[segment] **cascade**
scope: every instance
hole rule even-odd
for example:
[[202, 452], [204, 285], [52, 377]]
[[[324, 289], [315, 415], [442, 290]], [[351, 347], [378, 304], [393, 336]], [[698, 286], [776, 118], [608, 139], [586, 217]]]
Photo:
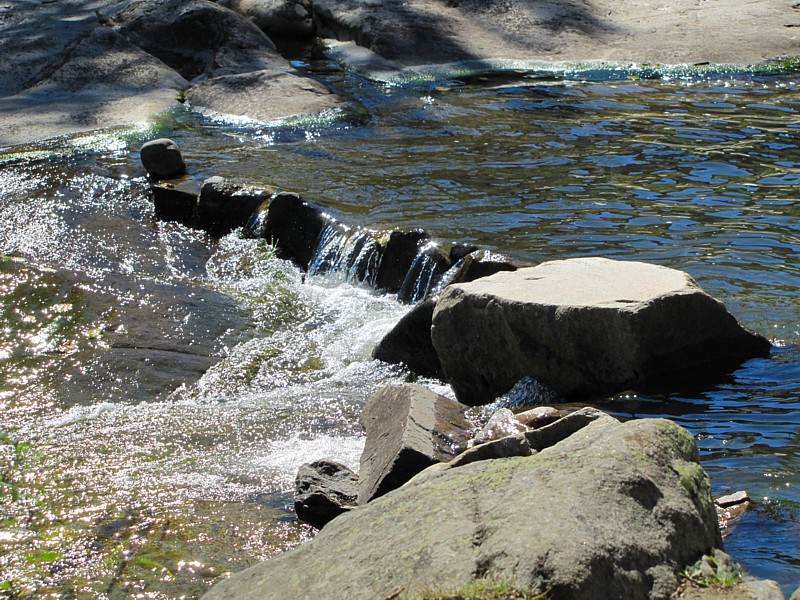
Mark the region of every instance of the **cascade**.
[[328, 273], [340, 273], [346, 281], [364, 281], [373, 286], [381, 258], [381, 248], [370, 232], [358, 229], [352, 230], [346, 228], [335, 221], [331, 220], [324, 225], [308, 268], [309, 275], [318, 275]]

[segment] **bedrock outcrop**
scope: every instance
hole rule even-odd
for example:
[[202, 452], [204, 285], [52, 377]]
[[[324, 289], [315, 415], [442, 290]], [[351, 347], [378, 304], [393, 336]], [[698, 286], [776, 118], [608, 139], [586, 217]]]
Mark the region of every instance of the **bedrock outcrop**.
[[693, 437], [674, 423], [656, 418], [620, 424], [612, 418], [595, 420], [553, 446], [532, 455], [471, 462], [452, 469], [439, 470], [333, 520], [310, 542], [242, 572], [214, 586], [205, 598], [323, 598], [340, 599], [418, 596], [424, 589], [455, 589], [477, 578], [498, 579], [540, 593], [550, 590], [549, 598], [666, 598], [678, 587], [678, 571], [721, 543], [707, 477], [697, 461], [697, 450]]
[[583, 258], [548, 262], [511, 273], [501, 273], [469, 283], [448, 286], [442, 294], [433, 315], [431, 338], [445, 374], [460, 402], [471, 405], [485, 404], [512, 388], [522, 377], [532, 377], [564, 397], [599, 396], [613, 394], [631, 387], [670, 380], [673, 384], [702, 368], [706, 375], [732, 368], [748, 358], [769, 355], [771, 344], [764, 338], [743, 329], [721, 303], [703, 291], [687, 273], [652, 264], [596, 258]]

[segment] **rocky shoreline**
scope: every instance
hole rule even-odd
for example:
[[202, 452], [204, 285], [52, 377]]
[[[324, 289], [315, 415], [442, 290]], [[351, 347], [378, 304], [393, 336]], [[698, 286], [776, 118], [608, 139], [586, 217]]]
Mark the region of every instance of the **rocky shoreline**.
[[[501, 407], [477, 433], [467, 405], [485, 406], [512, 389], [533, 389], [527, 400], [604, 397], [638, 385], [652, 385], [699, 372], [707, 379], [751, 357], [769, 355], [769, 341], [740, 327], [729, 313], [683, 272], [647, 264], [594, 258], [555, 261], [524, 269], [505, 261], [483, 261], [479, 248], [456, 245], [443, 251], [423, 232], [355, 232], [317, 205], [291, 194], [212, 177], [190, 191], [157, 181], [152, 188], [157, 214], [219, 236], [241, 227], [241, 236], [264, 239], [310, 275], [341, 269], [354, 279], [418, 304], [376, 348], [375, 355], [410, 367], [446, 380], [463, 404], [416, 385], [383, 388], [369, 399], [360, 420], [367, 436], [358, 474], [330, 458], [302, 466], [296, 480], [295, 508], [299, 518], [323, 530], [311, 542], [216, 584], [206, 598], [336, 598], [419, 597], [434, 590], [461, 589], [474, 583], [511, 585], [521, 597], [576, 598], [666, 598], [699, 590], [686, 587], [698, 577], [729, 582], [728, 598], [783, 598], [778, 583], [748, 578], [722, 551], [720, 523], [736, 517], [747, 496], [711, 501], [709, 479], [698, 462], [697, 444], [688, 432], [664, 419], [645, 419], [624, 423], [592, 407], [569, 412], [542, 406], [517, 414]], [[171, 140], [156, 140], [145, 145], [141, 158], [152, 178], [183, 176], [185, 165]], [[408, 280], [427, 281], [420, 296], [403, 296]], [[424, 259], [434, 266], [428, 274], [415, 266]]]
[[743, 6], [733, 0], [705, 3], [683, 0], [663, 6], [629, 0], [596, 2], [511, 0], [484, 2], [469, 0], [417, 0], [401, 3], [385, 0], [219, 0], [21, 0], [0, 19], [0, 50], [5, 59], [0, 74], [0, 147], [30, 143], [68, 134], [101, 128], [150, 125], [163, 113], [187, 101], [194, 110], [215, 112], [267, 122], [292, 116], [342, 110], [349, 104], [317, 80], [298, 72], [277, 49], [287, 43], [309, 43], [316, 37], [326, 44], [330, 56], [348, 68], [374, 78], [404, 81], [429, 77], [435, 72], [557, 69], [568, 70], [580, 65], [678, 65], [708, 68], [763, 65], [800, 55], [796, 25], [800, 17], [792, 4], [774, 0], [759, 0]]

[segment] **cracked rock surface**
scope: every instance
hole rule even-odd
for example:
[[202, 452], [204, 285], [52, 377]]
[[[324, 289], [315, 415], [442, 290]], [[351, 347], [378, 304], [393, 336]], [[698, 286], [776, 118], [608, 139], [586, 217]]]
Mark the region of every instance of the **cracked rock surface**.
[[599, 418], [557, 444], [532, 456], [480, 461], [437, 472], [413, 485], [405, 486], [334, 520], [311, 542], [240, 573], [212, 588], [205, 598], [377, 598], [399, 593], [412, 595], [426, 589], [449, 589], [462, 586], [477, 577], [497, 578], [540, 593], [550, 589], [555, 598], [666, 598], [678, 587], [678, 571], [721, 543], [707, 477], [698, 463], [695, 441], [684, 429], [666, 420], [650, 419], [621, 424]]

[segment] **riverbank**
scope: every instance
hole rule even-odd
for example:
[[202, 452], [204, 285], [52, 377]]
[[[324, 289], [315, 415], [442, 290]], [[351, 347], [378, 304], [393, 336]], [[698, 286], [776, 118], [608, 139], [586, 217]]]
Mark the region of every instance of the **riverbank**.
[[[193, 108], [265, 121], [335, 109], [347, 103], [315, 80], [300, 75], [278, 52], [270, 36], [308, 39], [315, 34], [332, 46], [332, 55], [350, 68], [384, 76], [425, 65], [461, 62], [526, 69], [556, 64], [564, 66], [592, 63], [667, 65], [728, 65], [751, 66], [800, 55], [800, 12], [788, 1], [760, 0], [743, 5], [733, 0], [682, 0], [670, 3], [602, 0], [597, 2], [516, 0], [497, 2], [415, 0], [403, 3], [375, 0], [366, 5], [352, 0], [317, 0], [312, 6], [286, 0], [306, 29], [284, 20], [264, 21], [259, 1], [213, 2], [207, 0], [143, 2], [139, 0], [22, 0], [0, 18], [0, 50], [5, 58], [0, 75], [0, 147], [23, 144], [77, 132], [118, 126], [146, 127], [188, 99]], [[162, 24], [178, 34], [163, 37]]]

